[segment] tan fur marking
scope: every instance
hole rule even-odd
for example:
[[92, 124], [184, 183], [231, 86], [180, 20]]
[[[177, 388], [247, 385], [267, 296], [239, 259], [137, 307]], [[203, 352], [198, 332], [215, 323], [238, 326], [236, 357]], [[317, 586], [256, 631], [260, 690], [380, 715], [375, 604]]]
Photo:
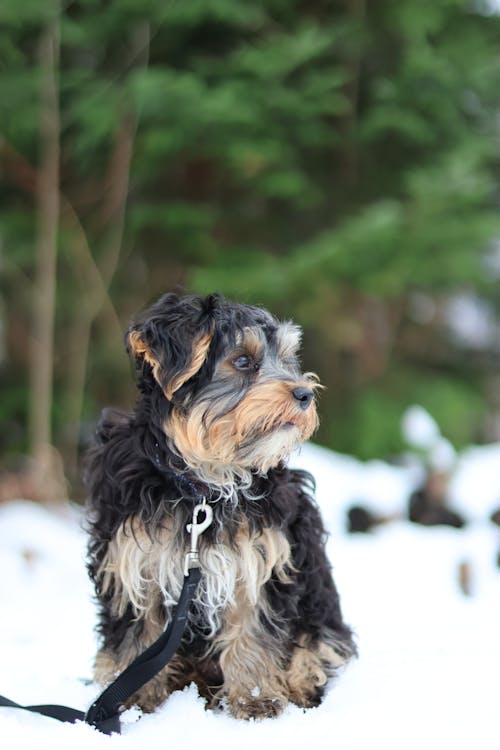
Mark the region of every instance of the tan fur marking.
[[159, 376], [160, 364], [153, 355], [150, 348], [143, 340], [140, 333], [137, 331], [131, 331], [128, 335], [129, 348], [135, 357], [143, 356], [146, 362], [151, 366], [155, 378], [159, 383]]
[[[238, 556], [238, 582], [237, 591], [244, 590], [246, 600], [252, 605], [259, 605], [259, 598], [262, 588], [274, 573], [283, 584], [291, 581], [288, 572], [293, 570], [290, 546], [284, 534], [277, 530], [265, 527], [261, 533], [250, 533], [246, 524], [238, 534], [236, 541]], [[266, 602], [260, 602], [262, 606]]]
[[266, 344], [264, 335], [261, 330], [247, 327], [242, 332], [238, 334], [236, 341], [236, 348], [226, 360], [219, 362], [218, 367], [219, 372], [225, 374], [227, 378], [234, 376], [235, 371], [233, 363], [239, 356], [247, 354], [256, 361], [259, 361], [265, 349]]
[[191, 355], [191, 362], [187, 370], [173, 378], [165, 390], [166, 397], [170, 400], [175, 392], [186, 382], [198, 372], [205, 361], [212, 338], [212, 331], [194, 342]]
[[314, 405], [304, 411], [300, 410], [291, 395], [291, 391], [302, 386], [315, 389], [316, 384], [308, 381], [289, 383], [278, 381], [271, 381], [256, 385], [240, 403], [234, 411], [234, 435], [237, 443], [253, 435], [255, 431], [266, 432], [276, 427], [291, 423], [295, 424], [301, 431], [301, 440], [307, 440], [317, 427], [317, 414]]
[[242, 586], [236, 594], [234, 606], [228, 611], [224, 629], [218, 640], [221, 648], [220, 660], [224, 681], [219, 697], [226, 699], [231, 714], [237, 718], [259, 718], [280, 713], [287, 702], [287, 689], [282, 677], [283, 671], [279, 656], [266, 646], [266, 634], [259, 619], [261, 608], [249, 601]]
[[[190, 363], [187, 369], [183, 372], [174, 377], [165, 389], [165, 395], [170, 400], [175, 392], [186, 382], [198, 372], [205, 360], [212, 338], [212, 331], [196, 340], [193, 344]], [[143, 341], [141, 334], [137, 331], [131, 331], [128, 336], [129, 347], [131, 351], [136, 357], [143, 356], [145, 360], [151, 367], [156, 380], [161, 386], [160, 375], [161, 363], [155, 358], [148, 344]]]
[[167, 567], [168, 559], [182, 560], [183, 550], [183, 536], [166, 523], [158, 540], [153, 540], [148, 536], [139, 520], [132, 517], [125, 521], [109, 544], [99, 572], [102, 576], [102, 590], [105, 594], [114, 583], [114, 593], [112, 604], [115, 615], [119, 617], [125, 613], [128, 603], [132, 604], [136, 615], [141, 614], [153, 622], [156, 618], [155, 612], [162, 600], [169, 606], [175, 603], [180, 592], [182, 583], [175, 570]]
[[274, 699], [277, 703], [274, 714], [287, 703], [286, 686], [282, 678], [283, 671], [278, 654], [274, 654], [270, 648], [266, 648], [266, 635], [259, 618], [260, 610], [266, 606], [264, 602], [255, 603], [250, 600], [244, 586], [240, 585], [237, 590], [234, 604], [227, 612], [223, 630], [217, 640], [217, 644], [220, 649], [220, 661], [224, 682], [218, 697], [227, 701], [230, 712], [237, 718], [261, 717], [269, 714], [268, 703]]
[[323, 663], [335, 669], [339, 668], [346, 662], [349, 657], [342, 656], [331, 646], [324, 642], [320, 642], [317, 647], [317, 654]]
[[[188, 465], [207, 481], [223, 485], [233, 477], [245, 475], [245, 470], [253, 468], [265, 473], [269, 468], [276, 465], [301, 443], [309, 438], [318, 427], [318, 417], [314, 403], [305, 411], [301, 410], [292, 396], [292, 390], [301, 386], [315, 389], [321, 386], [312, 380], [306, 379], [299, 382], [270, 381], [256, 384], [233, 411], [211, 422], [209, 416], [209, 404], [199, 403], [186, 416], [174, 411], [165, 426], [165, 430], [173, 439], [177, 449]], [[244, 458], [239, 456], [243, 443], [255, 442], [254, 450], [247, 453]]]
[[333, 670], [338, 669], [346, 660], [336, 652], [333, 647], [323, 642], [312, 645], [306, 636], [301, 636], [298, 640], [298, 644], [293, 653], [286, 675], [287, 682], [290, 693], [290, 700], [300, 706], [307, 707], [316, 704], [315, 688], [325, 685]]
[[244, 328], [242, 340], [237, 342], [246, 352], [255, 357], [259, 357], [261, 354], [265, 346], [265, 339], [263, 333], [258, 329], [248, 328]]
[[101, 685], [106, 685], [111, 683], [119, 673], [119, 669], [116, 661], [113, 655], [105, 651], [99, 651], [97, 654], [94, 665], [94, 678], [97, 683]]
[[[127, 701], [127, 706], [139, 705], [144, 712], [152, 712], [175, 690], [182, 689], [191, 682], [193, 675], [186, 667], [182, 660], [174, 656], [169, 664]], [[94, 671], [94, 678], [97, 683], [103, 686], [109, 685], [133, 660], [141, 652], [136, 648], [121, 653], [119, 665], [108, 652], [102, 651], [97, 654]], [[161, 634], [159, 633], [149, 641], [142, 641], [144, 649]]]
[[213, 651], [220, 651], [220, 661], [224, 682], [217, 699], [227, 701], [230, 712], [237, 718], [259, 718], [276, 715], [282, 711], [287, 702], [287, 691], [283, 676], [282, 657], [274, 646], [262, 623], [261, 616], [263, 612], [272, 617], [263, 587], [274, 573], [283, 583], [289, 580], [287, 571], [292, 569], [290, 560], [291, 550], [285, 536], [277, 530], [265, 529], [262, 534], [249, 534], [247, 528], [243, 528], [236, 541], [238, 551], [239, 571], [232, 604], [227, 608], [222, 629], [213, 646]]

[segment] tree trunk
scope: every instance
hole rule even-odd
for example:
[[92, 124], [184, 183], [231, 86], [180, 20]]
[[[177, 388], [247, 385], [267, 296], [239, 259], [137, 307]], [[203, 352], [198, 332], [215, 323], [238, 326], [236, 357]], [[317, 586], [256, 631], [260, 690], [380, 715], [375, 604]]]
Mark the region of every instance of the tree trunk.
[[59, 220], [59, 194], [60, 130], [58, 96], [58, 75], [60, 40], [58, 0], [53, 0], [51, 17], [42, 31], [39, 42], [38, 59], [40, 74], [40, 116], [39, 137], [40, 155], [36, 189], [37, 217], [36, 259], [33, 301], [33, 335], [31, 345], [30, 438], [34, 480], [43, 499], [56, 501], [65, 496], [64, 476], [52, 448], [51, 413], [52, 405], [57, 243]]
[[[103, 308], [107, 300], [108, 290], [118, 265], [122, 247], [131, 162], [138, 115], [131, 110], [124, 113], [116, 132], [115, 145], [111, 156], [105, 181], [105, 194], [99, 218], [100, 239], [97, 244], [102, 248], [98, 259], [94, 263], [87, 244], [85, 253], [80, 239], [76, 238], [76, 267], [80, 269], [80, 278], [84, 279], [86, 288], [82, 296], [84, 301], [71, 335], [72, 340], [78, 343], [73, 353], [67, 376], [67, 392], [65, 414], [69, 428], [66, 455], [66, 464], [72, 479], [78, 480], [78, 455], [79, 431], [85, 387], [88, 353], [92, 324]], [[131, 59], [137, 66], [147, 67], [149, 57], [150, 26], [147, 22], [138, 26], [132, 40]], [[112, 318], [115, 327], [116, 316], [113, 311]], [[95, 283], [96, 272], [99, 277], [99, 283]], [[119, 329], [119, 341], [123, 332]]]
[[[350, 77], [343, 90], [349, 102], [349, 109], [340, 122], [340, 128], [343, 140], [343, 148], [340, 159], [339, 169], [343, 184], [345, 184], [350, 188], [356, 187], [359, 180], [359, 159], [358, 146], [356, 142], [356, 130], [358, 122], [359, 93], [361, 73], [361, 55], [357, 52], [352, 53], [347, 63], [347, 70]], [[348, 16], [362, 28], [366, 13], [366, 0], [345, 0]]]

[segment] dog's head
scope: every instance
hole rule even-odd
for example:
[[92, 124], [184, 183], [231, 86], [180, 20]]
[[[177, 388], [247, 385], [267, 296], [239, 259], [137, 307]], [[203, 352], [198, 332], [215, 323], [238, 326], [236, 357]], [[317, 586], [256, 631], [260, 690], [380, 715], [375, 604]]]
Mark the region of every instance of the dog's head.
[[127, 345], [137, 364], [141, 390], [159, 392], [169, 405], [162, 427], [172, 448], [200, 477], [212, 483], [226, 484], [230, 478], [243, 477], [253, 471], [266, 473], [313, 433], [318, 423], [313, 393], [318, 386], [317, 378], [311, 373], [302, 374], [297, 357], [301, 336], [299, 327], [289, 322], [280, 323], [269, 313], [261, 308], [229, 302], [215, 294], [205, 298], [168, 294], [137, 318], [127, 333]]

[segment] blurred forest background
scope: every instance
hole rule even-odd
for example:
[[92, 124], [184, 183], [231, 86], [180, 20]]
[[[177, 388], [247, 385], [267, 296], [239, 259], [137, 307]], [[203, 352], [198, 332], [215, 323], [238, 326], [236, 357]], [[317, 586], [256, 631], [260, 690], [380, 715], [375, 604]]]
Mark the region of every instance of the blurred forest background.
[[130, 406], [134, 398], [133, 379], [122, 341], [129, 317], [165, 291], [221, 292], [239, 300], [266, 305], [278, 316], [295, 319], [305, 328], [304, 364], [322, 378], [320, 444], [365, 458], [397, 454], [403, 447], [399, 421], [408, 404], [425, 406], [455, 446], [500, 439], [500, 210], [500, 19], [484, 0], [24, 0], [0, 4], [0, 466], [6, 479], [29, 465], [35, 488], [50, 497], [64, 470], [73, 497], [80, 495], [78, 462], [103, 405]]

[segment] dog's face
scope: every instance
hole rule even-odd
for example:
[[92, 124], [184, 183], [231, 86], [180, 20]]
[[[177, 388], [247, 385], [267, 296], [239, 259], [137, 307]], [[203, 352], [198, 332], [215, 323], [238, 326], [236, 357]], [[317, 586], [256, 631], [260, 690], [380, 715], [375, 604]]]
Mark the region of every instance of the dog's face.
[[312, 435], [318, 424], [313, 392], [318, 386], [316, 377], [310, 373], [302, 374], [297, 357], [301, 337], [299, 328], [290, 322], [280, 323], [264, 309], [228, 302], [214, 295], [204, 299], [192, 296], [180, 298], [168, 293], [143, 314], [131, 327], [127, 336], [128, 347], [138, 366], [141, 389], [159, 389], [169, 405], [163, 427], [171, 446], [199, 476], [210, 481], [225, 483], [230, 475], [242, 477], [249, 471], [264, 473]]

